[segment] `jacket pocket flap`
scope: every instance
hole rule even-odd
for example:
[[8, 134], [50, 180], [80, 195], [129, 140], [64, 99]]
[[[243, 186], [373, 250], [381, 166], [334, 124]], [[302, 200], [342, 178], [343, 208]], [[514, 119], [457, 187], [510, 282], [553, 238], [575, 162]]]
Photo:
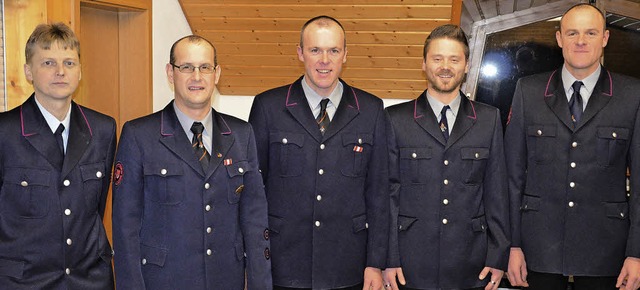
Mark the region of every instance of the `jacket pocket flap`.
[[488, 159], [489, 155], [490, 152], [488, 148], [480, 148], [469, 147], [465, 148], [461, 148], [461, 158], [467, 160], [475, 160]]
[[371, 134], [365, 134], [349, 133], [346, 133], [342, 134], [342, 140], [343, 146], [349, 145], [350, 144], [354, 144], [358, 145], [365, 144], [373, 145], [373, 135]]
[[226, 169], [229, 176], [230, 177], [234, 177], [240, 175], [244, 175], [246, 172], [251, 171], [248, 161], [236, 161], [238, 162], [234, 162], [230, 165], [225, 166]]
[[7, 184], [15, 184], [25, 186], [35, 185], [40, 186], [49, 186], [50, 180], [50, 170], [43, 169], [29, 168], [6, 168], [4, 179]]
[[528, 195], [524, 195], [522, 199], [521, 208], [521, 210], [525, 211], [530, 210], [536, 211], [539, 209], [540, 201], [540, 197]]
[[24, 262], [22, 261], [17, 261], [2, 259], [0, 259], [0, 275], [5, 276], [13, 277], [14, 278], [21, 279], [23, 276], [24, 266]]
[[621, 219], [626, 219], [628, 216], [628, 203], [626, 202], [608, 202], [606, 203], [605, 204], [605, 209], [607, 217]]
[[270, 215], [268, 217], [269, 227], [269, 231], [275, 233], [280, 233], [280, 231], [284, 222], [282, 218]]
[[165, 260], [169, 250], [160, 248], [145, 245], [141, 245], [141, 250], [142, 264], [153, 264], [158, 266], [163, 267]]
[[479, 217], [474, 218], [471, 220], [473, 232], [482, 232], [486, 231], [487, 226], [486, 223], [486, 218], [484, 215]]
[[361, 215], [354, 217], [352, 221], [353, 223], [353, 232], [356, 233], [363, 230], [368, 228], [368, 224], [366, 221], [366, 214], [362, 214], [364, 215]]
[[527, 134], [528, 136], [547, 137], [551, 137], [556, 136], [556, 131], [557, 127], [554, 125], [534, 125], [536, 124], [528, 126], [527, 130]]
[[79, 166], [81, 173], [83, 181], [86, 181], [96, 179], [101, 179], [104, 177], [105, 173], [105, 168], [104, 163], [100, 162], [98, 163], [89, 164], [81, 165]]
[[600, 127], [598, 128], [597, 129], [597, 136], [598, 138], [609, 139], [616, 139], [627, 140], [629, 137], [629, 130], [628, 128], [616, 127]]
[[143, 164], [143, 169], [144, 175], [156, 175], [165, 177], [166, 176], [172, 176], [183, 175], [183, 169], [181, 165], [173, 163], [164, 163], [164, 164], [148, 162]]
[[271, 133], [270, 136], [270, 143], [293, 144], [297, 145], [299, 147], [303, 147], [304, 141], [304, 134], [300, 133], [278, 132], [276, 133]]
[[398, 231], [404, 231], [408, 230], [411, 225], [416, 221], [417, 221], [417, 218], [408, 216], [404, 216], [400, 215], [399, 217], [398, 215]]
[[400, 148], [399, 151], [400, 155], [400, 159], [431, 159], [432, 157], [432, 149], [428, 147], [426, 148]]

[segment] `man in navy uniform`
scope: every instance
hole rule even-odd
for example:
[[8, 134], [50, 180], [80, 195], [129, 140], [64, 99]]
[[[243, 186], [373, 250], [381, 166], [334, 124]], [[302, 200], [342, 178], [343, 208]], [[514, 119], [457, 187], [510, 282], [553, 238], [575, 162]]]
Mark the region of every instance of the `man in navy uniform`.
[[33, 84], [35, 93], [18, 107], [0, 115], [0, 218], [0, 289], [113, 289], [113, 278], [111, 264], [112, 252], [102, 223], [110, 181], [111, 171], [116, 142], [116, 127], [114, 119], [77, 104], [71, 100], [81, 78], [79, 41], [69, 27], [61, 23], [49, 25], [43, 24], [36, 27], [26, 43], [24, 71], [27, 79]]
[[390, 289], [497, 289], [507, 265], [509, 250], [509, 208], [503, 146], [502, 129], [499, 112], [496, 108], [467, 99], [460, 90], [468, 69], [469, 46], [465, 35], [460, 27], [449, 24], [434, 29], [425, 41], [422, 68], [428, 80], [428, 87], [417, 99], [387, 108], [392, 124], [390, 135], [390, 184], [392, 200], [389, 263], [385, 273], [385, 286]]
[[303, 25], [297, 53], [305, 68], [305, 74], [292, 84], [270, 90], [260, 94], [254, 100], [249, 119], [255, 130], [260, 166], [265, 183], [269, 209], [269, 227], [272, 233], [273, 273], [274, 289], [382, 289], [382, 270], [384, 266], [388, 241], [389, 206], [387, 161], [388, 156], [385, 132], [388, 121], [380, 99], [366, 92], [350, 86], [339, 78], [347, 53], [344, 29], [336, 19], [326, 16], [311, 18]]
[[[512, 241], [508, 278], [513, 285], [546, 290], [567, 289], [568, 276], [573, 276], [574, 289], [638, 289], [640, 272], [640, 199], [636, 196], [640, 191], [638, 184], [640, 180], [640, 81], [613, 73], [602, 67], [599, 61], [609, 38], [604, 15], [596, 8], [588, 4], [578, 4], [567, 11], [562, 18], [555, 38], [563, 51], [564, 65], [555, 71], [524, 78], [519, 81], [515, 93], [505, 137], [505, 150], [508, 171], [511, 207]], [[628, 166], [631, 174], [631, 198], [627, 198], [625, 180]]]
[[175, 99], [159, 112], [128, 122], [124, 126], [116, 157], [114, 180], [113, 216], [116, 284], [118, 289], [218, 289], [245, 290], [245, 271], [249, 290], [271, 289], [269, 234], [267, 227], [267, 205], [257, 160], [255, 143], [251, 126], [245, 122], [211, 109], [211, 99], [222, 70], [217, 63], [215, 46], [200, 36], [190, 35], [175, 41], [170, 52], [170, 61], [166, 66], [167, 79], [174, 87]]

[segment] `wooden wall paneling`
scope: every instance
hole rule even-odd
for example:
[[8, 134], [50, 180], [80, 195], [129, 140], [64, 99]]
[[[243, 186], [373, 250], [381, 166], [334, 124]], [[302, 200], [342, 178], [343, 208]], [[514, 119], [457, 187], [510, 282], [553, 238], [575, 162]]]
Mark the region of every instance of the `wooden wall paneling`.
[[451, 17], [450, 17], [452, 25], [453, 24], [459, 25], [461, 24], [462, 4], [463, 0], [453, 0], [450, 9], [451, 13]]
[[[385, 0], [351, 0], [346, 3], [367, 5], [368, 4], [385, 4], [408, 5], [416, 4], [419, 5], [444, 5], [451, 4], [451, 0], [403, 0], [399, 1]], [[243, 4], [263, 4], [268, 2], [265, 0], [191, 0], [180, 0], [181, 3], [190, 4], [200, 4], [223, 5], [229, 5], [242, 3]], [[277, 1], [271, 0], [271, 3], [292, 4], [307, 5], [311, 1], [305, 0], [283, 0]], [[336, 5], [344, 4], [345, 1], [338, 0], [314, 0], [313, 4]], [[402, 2], [402, 4], [398, 4], [398, 2]]]

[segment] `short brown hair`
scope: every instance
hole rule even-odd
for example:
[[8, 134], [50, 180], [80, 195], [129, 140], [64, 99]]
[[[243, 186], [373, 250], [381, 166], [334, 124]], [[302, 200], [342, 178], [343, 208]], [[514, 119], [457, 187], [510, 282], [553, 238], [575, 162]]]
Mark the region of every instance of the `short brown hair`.
[[39, 24], [34, 30], [27, 41], [25, 49], [25, 53], [26, 63], [29, 63], [35, 52], [36, 46], [44, 50], [49, 50], [54, 43], [56, 43], [65, 49], [76, 50], [80, 58], [80, 46], [79, 41], [75, 34], [66, 24], [59, 22], [51, 24]]
[[214, 52], [214, 67], [218, 66], [217, 65], [217, 50], [216, 48], [210, 41], [203, 37], [198, 35], [189, 35], [184, 37], [183, 37], [174, 42], [170, 50], [170, 58], [169, 63], [173, 65], [175, 65], [175, 49], [177, 45], [177, 44], [184, 40], [186, 40], [192, 43], [197, 43], [204, 42], [208, 44], [213, 48]]
[[468, 60], [470, 52], [467, 38], [463, 30], [459, 26], [451, 24], [445, 24], [434, 29], [426, 39], [424, 44], [423, 53], [423, 59], [426, 59], [426, 54], [429, 46], [432, 41], [441, 38], [445, 38], [460, 42], [463, 46], [465, 55], [465, 60]]
[[332, 22], [338, 25], [341, 29], [343, 33], [344, 42], [343, 44], [346, 49], [346, 33], [343, 26], [342, 25], [338, 20], [332, 17], [324, 15], [320, 15], [312, 18], [307, 21], [302, 27], [300, 33], [300, 41], [299, 45], [302, 49], [303, 45], [303, 37], [305, 29], [311, 24], [317, 22], [317, 25], [322, 26], [329, 26], [331, 22]]

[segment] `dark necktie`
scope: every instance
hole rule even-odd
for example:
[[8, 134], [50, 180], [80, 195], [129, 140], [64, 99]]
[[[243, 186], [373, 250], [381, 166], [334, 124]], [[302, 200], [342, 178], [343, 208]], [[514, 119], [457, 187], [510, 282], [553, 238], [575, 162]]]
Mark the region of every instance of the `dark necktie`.
[[330, 121], [326, 108], [329, 101], [329, 99], [323, 99], [320, 103], [321, 109], [320, 107], [320, 112], [316, 119], [316, 121], [319, 127], [320, 132], [321, 132], [323, 136], [325, 132], [330, 122]]
[[442, 132], [446, 142], [447, 140], [448, 142], [449, 134], [449, 128], [447, 119], [446, 114], [447, 110], [450, 109], [450, 106], [446, 105], [448, 106], [444, 106], [441, 111], [441, 118], [439, 123], [439, 127]]
[[191, 127], [191, 131], [193, 132], [192, 145], [195, 154], [203, 168], [205, 171], [208, 167], [209, 162], [210, 158], [210, 154], [207, 151], [203, 143], [202, 134], [204, 130], [203, 124], [199, 122], [194, 122]]
[[60, 152], [64, 158], [65, 153], [64, 150], [64, 146], [62, 134], [65, 129], [64, 125], [62, 124], [60, 124], [56, 130], [54, 134], [54, 136], [58, 145]]
[[572, 117], [572, 121], [576, 124], [580, 121], [581, 116], [583, 112], [583, 100], [580, 94], [580, 89], [583, 84], [581, 81], [575, 81], [572, 86], [573, 90], [573, 93], [569, 101], [569, 104]]

